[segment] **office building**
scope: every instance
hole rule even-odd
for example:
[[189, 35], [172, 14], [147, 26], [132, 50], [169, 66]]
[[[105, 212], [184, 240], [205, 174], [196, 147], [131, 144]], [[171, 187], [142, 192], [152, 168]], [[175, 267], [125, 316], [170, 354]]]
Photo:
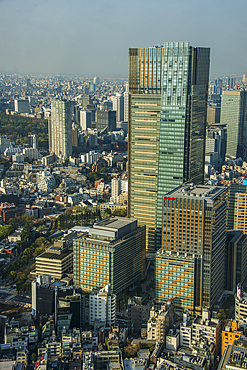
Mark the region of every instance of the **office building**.
[[88, 105], [91, 105], [92, 104], [92, 100], [91, 96], [83, 96], [81, 99], [81, 104], [83, 109], [86, 109]]
[[117, 122], [122, 121], [124, 121], [124, 96], [122, 94], [118, 93], [116, 94], [117, 95], [112, 97], [113, 106], [113, 110], [116, 111], [116, 120]]
[[247, 236], [241, 231], [235, 230], [231, 230], [227, 232], [226, 251], [226, 290], [234, 292], [238, 283], [243, 284], [246, 279], [247, 275]]
[[54, 245], [38, 256], [35, 260], [35, 273], [32, 274], [36, 276], [50, 275], [51, 279], [58, 281], [62, 279], [65, 275], [69, 273], [73, 273], [73, 250], [72, 248], [73, 240], [77, 238], [81, 233], [74, 232], [69, 234], [61, 240], [55, 240]]
[[96, 111], [96, 119], [95, 117], [96, 123], [96, 127], [98, 131], [103, 132], [114, 131], [116, 128], [116, 111], [101, 110], [97, 110], [99, 111]]
[[221, 115], [220, 122], [227, 125], [227, 141], [226, 156], [233, 158], [237, 158], [241, 157], [244, 159], [246, 158], [247, 138], [247, 91], [235, 90], [237, 91], [223, 91], [221, 107]]
[[163, 302], [173, 298], [177, 310], [187, 309], [191, 312], [201, 312], [202, 307], [210, 307], [219, 299], [225, 288], [226, 279], [225, 271], [226, 256], [225, 252], [226, 244], [228, 188], [224, 187], [185, 184], [163, 196], [163, 218], [162, 247], [156, 254], [155, 286], [157, 302]]
[[63, 100], [55, 100], [51, 102], [51, 120], [48, 126], [49, 130], [50, 130], [49, 135], [50, 141], [49, 143], [50, 147], [49, 151], [54, 154], [58, 157], [69, 158], [72, 154], [72, 131], [71, 108], [71, 102]]
[[80, 113], [80, 125], [82, 130], [91, 129], [92, 129], [92, 113], [91, 111], [81, 110]]
[[89, 232], [74, 241], [74, 266], [73, 271], [75, 284], [84, 290], [90, 292], [110, 284], [112, 293], [118, 294], [126, 289], [144, 277], [145, 263], [145, 227], [137, 227], [137, 220], [118, 217], [110, 217], [99, 222], [89, 228]]
[[14, 100], [14, 104], [15, 112], [18, 113], [28, 113], [29, 115], [30, 111], [30, 104], [28, 99], [16, 99]]
[[237, 287], [237, 292], [235, 296], [235, 319], [238, 321], [245, 321], [246, 323], [247, 317], [247, 293], [244, 291], [243, 290], [241, 284], [238, 284]]
[[0, 154], [4, 154], [5, 150], [10, 147], [10, 139], [7, 138], [7, 136], [0, 136]]
[[116, 294], [111, 294], [110, 289], [111, 291], [110, 285], [106, 286], [98, 291], [94, 291], [89, 294], [89, 324], [96, 327], [105, 326], [103, 327], [110, 326], [114, 326], [116, 321]]
[[227, 130], [225, 126], [225, 125], [211, 125], [207, 127], [206, 134], [206, 143], [205, 162], [214, 166], [215, 170], [217, 171], [221, 171], [222, 165], [224, 164], [225, 160], [226, 147], [227, 139]]
[[140, 49], [136, 48], [129, 49], [129, 141], [128, 167], [129, 183], [128, 216], [138, 219], [139, 225], [147, 225], [147, 249], [156, 250], [161, 244], [162, 215], [162, 200], [164, 195], [184, 182], [189, 181], [199, 184], [204, 182], [205, 133], [207, 112], [207, 99], [210, 53], [208, 48], [193, 47], [187, 42], [171, 42], [163, 45]]
[[124, 95], [124, 122], [128, 122], [129, 118], [129, 94], [128, 83], [126, 83]]
[[38, 136], [36, 134], [30, 135], [32, 134], [28, 135], [28, 143], [31, 148], [38, 149]]
[[247, 181], [243, 180], [243, 184], [241, 183], [234, 183], [230, 185], [229, 200], [228, 223], [228, 230], [240, 230], [244, 232], [244, 230], [247, 230], [247, 220], [245, 216], [246, 212], [246, 208], [245, 207], [246, 203], [247, 189]]
[[78, 146], [78, 129], [77, 125], [73, 122], [72, 127], [72, 147], [73, 147], [77, 148]]
[[216, 123], [220, 123], [220, 107], [211, 107], [211, 106], [207, 108], [207, 122], [209, 125], [212, 124]]

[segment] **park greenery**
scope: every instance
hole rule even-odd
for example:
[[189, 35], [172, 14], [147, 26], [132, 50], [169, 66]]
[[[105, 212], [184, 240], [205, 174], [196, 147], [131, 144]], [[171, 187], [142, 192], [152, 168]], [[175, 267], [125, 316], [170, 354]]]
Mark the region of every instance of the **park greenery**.
[[14, 141], [18, 145], [22, 145], [28, 143], [28, 134], [37, 134], [38, 136], [39, 147], [48, 150], [48, 127], [47, 120], [28, 117], [17, 115], [7, 115], [0, 111], [0, 136], [6, 135], [12, 143]]
[[76, 207], [72, 209], [69, 209], [63, 213], [63, 214], [58, 217], [58, 229], [62, 230], [63, 229], [67, 229], [71, 228], [75, 226], [88, 226], [93, 225], [93, 223], [101, 219], [100, 211], [98, 210], [92, 211], [88, 209], [84, 209], [80, 207]]
[[1, 274], [2, 278], [11, 280], [13, 284], [16, 283], [17, 290], [25, 291], [30, 290], [30, 283], [28, 279], [28, 275], [33, 268], [34, 258], [46, 250], [51, 244], [51, 243], [48, 237], [42, 236], [38, 233], [32, 233], [33, 226], [36, 222], [33, 218], [25, 214], [19, 217], [16, 217], [10, 220], [8, 225], [0, 226], [0, 239], [6, 238], [13, 233], [17, 226], [22, 226], [21, 240], [17, 242], [17, 253], [12, 262], [8, 267], [2, 270]]

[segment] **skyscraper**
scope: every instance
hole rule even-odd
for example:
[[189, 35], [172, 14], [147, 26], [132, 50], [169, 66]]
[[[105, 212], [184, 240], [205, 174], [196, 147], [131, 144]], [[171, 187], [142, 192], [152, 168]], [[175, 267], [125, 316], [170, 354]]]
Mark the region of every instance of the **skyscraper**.
[[114, 96], [112, 98], [113, 106], [113, 110], [116, 111], [116, 121], [124, 121], [124, 96], [122, 94], [118, 93]]
[[128, 159], [129, 185], [128, 216], [138, 219], [139, 224], [147, 226], [147, 249], [153, 250], [161, 244], [162, 214], [162, 199], [165, 194], [185, 182], [204, 183], [204, 163], [207, 98], [210, 49], [192, 47], [188, 42], [172, 43], [140, 49], [136, 48], [129, 49], [129, 154]]
[[185, 184], [163, 196], [163, 220], [162, 247], [156, 255], [156, 267], [155, 278], [156, 300], [161, 303], [172, 297], [176, 306], [181, 309], [187, 309], [199, 312], [204, 306], [209, 308], [219, 299], [225, 288], [226, 278], [225, 270], [226, 252], [227, 213], [228, 199], [228, 188], [202, 185]]
[[59, 157], [67, 158], [72, 155], [72, 131], [71, 108], [71, 102], [63, 100], [55, 100], [51, 102], [51, 120], [49, 126], [49, 138], [50, 152], [54, 153]]
[[227, 125], [227, 142], [226, 155], [235, 158], [241, 157], [245, 159], [246, 158], [247, 142], [247, 91], [240, 91], [223, 91], [221, 107], [221, 115], [220, 122]]

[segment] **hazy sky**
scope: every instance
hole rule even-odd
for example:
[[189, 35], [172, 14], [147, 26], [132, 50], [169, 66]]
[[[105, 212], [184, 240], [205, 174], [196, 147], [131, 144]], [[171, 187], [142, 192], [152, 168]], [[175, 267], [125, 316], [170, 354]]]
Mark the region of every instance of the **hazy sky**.
[[247, 0], [114, 0], [0, 0], [0, 72], [87, 74], [93, 76], [126, 77], [128, 72], [128, 47], [147, 47], [156, 44], [162, 44], [167, 41], [189, 41], [194, 46], [206, 46], [211, 48], [211, 74], [238, 74], [247, 73], [247, 49], [246, 45], [247, 25]]

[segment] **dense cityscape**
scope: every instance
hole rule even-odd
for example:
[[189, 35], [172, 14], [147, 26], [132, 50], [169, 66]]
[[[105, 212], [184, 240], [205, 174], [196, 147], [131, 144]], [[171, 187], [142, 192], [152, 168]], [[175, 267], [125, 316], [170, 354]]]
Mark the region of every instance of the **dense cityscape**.
[[129, 49], [128, 78], [109, 78], [69, 75], [0, 74], [0, 81], [0, 307], [0, 370], [101, 369], [144, 370], [148, 369], [173, 370], [247, 369], [247, 91], [246, 75], [224, 75], [210, 78], [210, 48], [194, 47], [188, 42], [166, 42], [150, 47]]

